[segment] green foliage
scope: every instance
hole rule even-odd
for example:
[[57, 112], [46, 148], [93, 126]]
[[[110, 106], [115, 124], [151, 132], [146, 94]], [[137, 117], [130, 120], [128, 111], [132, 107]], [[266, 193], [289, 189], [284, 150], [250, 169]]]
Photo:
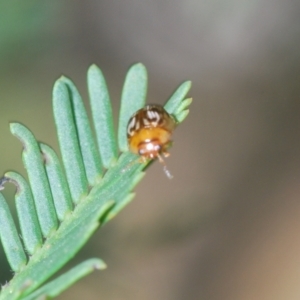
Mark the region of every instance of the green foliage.
[[[17, 60], [19, 56], [27, 55], [25, 53], [31, 50], [37, 53], [32, 45], [40, 45], [39, 51], [41, 48], [48, 49], [51, 47], [51, 34], [46, 36], [49, 38], [45, 40], [45, 32], [50, 32], [59, 28], [59, 19], [57, 16], [58, 11], [64, 8], [65, 4], [60, 1], [53, 1], [49, 2], [41, 1], [21, 1], [14, 0], [10, 1], [0, 1], [0, 55], [2, 66], [7, 56], [14, 56]], [[22, 52], [16, 51], [16, 49], [22, 49]], [[36, 59], [34, 54], [31, 59]], [[55, 18], [56, 22], [52, 23]], [[57, 47], [57, 43], [55, 43], [55, 47]]]
[[[111, 104], [105, 81], [101, 71], [94, 65], [88, 70], [88, 86], [97, 144], [95, 141], [90, 124], [80, 95], [75, 86], [69, 79], [62, 77], [55, 83], [53, 91], [53, 104], [54, 116], [62, 158], [62, 165], [53, 149], [46, 145], [37, 141], [32, 133], [24, 126], [18, 123], [11, 123], [11, 131], [23, 144], [22, 159], [28, 175], [29, 184], [20, 174], [13, 172], [6, 173], [1, 181], [0, 188], [6, 183], [12, 183], [17, 187], [15, 201], [22, 239], [21, 240], [4, 197], [0, 192], [0, 238], [9, 263], [15, 274], [11, 281], [1, 289], [0, 300], [33, 299], [44, 297], [54, 297], [67, 288], [77, 280], [94, 270], [105, 268], [105, 264], [99, 259], [92, 259], [80, 264], [66, 273], [41, 286], [48, 279], [77, 253], [96, 229], [116, 215], [133, 197], [132, 190], [144, 175], [146, 164], [134, 163], [136, 156], [127, 151], [126, 128], [128, 120], [133, 113], [145, 104], [147, 85], [147, 71], [141, 63], [131, 67], [126, 77], [122, 95], [119, 122], [118, 142], [114, 132]], [[190, 82], [185, 82], [175, 92], [165, 106], [166, 110], [175, 117], [179, 123], [186, 117], [191, 99], [184, 99], [190, 88]]]

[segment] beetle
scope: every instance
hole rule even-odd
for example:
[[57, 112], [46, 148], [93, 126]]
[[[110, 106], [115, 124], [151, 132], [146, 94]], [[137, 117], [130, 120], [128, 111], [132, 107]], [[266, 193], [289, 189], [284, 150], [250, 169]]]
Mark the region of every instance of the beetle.
[[168, 170], [162, 156], [166, 157], [170, 155], [167, 150], [170, 146], [172, 142], [171, 139], [172, 133], [176, 126], [175, 118], [170, 114], [160, 105], [146, 105], [145, 107], [140, 109], [134, 113], [128, 121], [127, 130], [127, 136], [129, 148], [131, 152], [140, 156], [143, 163], [150, 159], [154, 159], [158, 158], [160, 162], [164, 165], [164, 170], [168, 178], [172, 178], [172, 176]]

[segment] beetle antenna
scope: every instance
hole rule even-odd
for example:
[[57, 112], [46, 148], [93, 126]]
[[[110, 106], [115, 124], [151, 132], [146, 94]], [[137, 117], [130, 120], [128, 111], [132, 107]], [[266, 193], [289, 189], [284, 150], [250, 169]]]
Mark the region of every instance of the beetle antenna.
[[170, 180], [171, 178], [172, 180], [173, 176], [168, 169], [166, 164], [161, 155], [159, 154], [157, 154], [157, 156], [159, 160], [159, 161], [163, 166], [163, 170], [166, 175]]

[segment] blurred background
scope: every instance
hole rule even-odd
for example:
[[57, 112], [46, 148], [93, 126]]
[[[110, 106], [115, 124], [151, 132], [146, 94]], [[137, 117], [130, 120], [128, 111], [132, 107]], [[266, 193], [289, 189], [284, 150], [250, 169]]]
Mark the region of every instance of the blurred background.
[[[89, 275], [63, 294], [58, 299], [86, 299], [134, 300], [162, 299], [166, 300], [203, 299], [207, 300], [300, 299], [300, 104], [300, 3], [294, 0], [233, 1], [162, 1], [117, 0], [56, 1], [16, 0], [0, 2], [0, 174], [10, 169], [26, 174], [20, 160], [21, 144], [9, 132], [9, 121], [19, 121], [29, 127], [39, 139], [58, 149], [52, 114], [51, 99], [53, 82], [63, 74], [71, 78], [87, 101], [86, 72], [91, 63], [96, 63], [105, 74], [113, 103], [114, 112], [117, 117], [122, 86], [127, 69], [135, 62], [143, 62], [149, 71], [148, 102], [163, 104], [181, 82], [192, 79], [193, 85], [190, 95], [194, 98], [189, 117], [174, 133], [174, 145], [167, 163], [174, 177], [171, 181], [167, 179], [158, 163], [151, 166], [145, 178], [136, 190], [136, 198], [112, 221], [98, 231], [67, 268], [87, 258], [100, 257], [109, 265], [107, 270]], [[12, 275], [0, 245], [0, 281], [3, 285]], [[3, 193], [13, 206], [13, 188], [8, 186]]]

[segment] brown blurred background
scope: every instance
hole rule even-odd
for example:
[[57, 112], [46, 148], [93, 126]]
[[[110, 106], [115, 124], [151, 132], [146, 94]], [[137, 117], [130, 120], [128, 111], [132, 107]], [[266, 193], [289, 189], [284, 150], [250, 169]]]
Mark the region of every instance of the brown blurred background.
[[[171, 157], [166, 161], [175, 178], [169, 182], [158, 163], [154, 164], [136, 190], [137, 197], [120, 215], [97, 232], [67, 268], [89, 257], [101, 257], [108, 265], [108, 269], [88, 276], [59, 297], [59, 299], [164, 300], [202, 299], [207, 300], [300, 299], [300, 41], [300, 4], [297, 0], [231, 1], [145, 1], [131, 0], [41, 1], [20, 1], [2, 1], [0, 5], [0, 173], [13, 169], [25, 174], [20, 155], [21, 145], [9, 132], [8, 122], [16, 120], [25, 124], [34, 132], [37, 138], [57, 148], [51, 105], [51, 91], [54, 81], [62, 74], [70, 76], [87, 100], [86, 72], [90, 64], [95, 63], [101, 68], [106, 76], [116, 115], [124, 76], [129, 66], [136, 62], [143, 62], [149, 70], [148, 102], [163, 103], [181, 82], [188, 79], [194, 81], [190, 95], [194, 98], [189, 118], [176, 130]], [[3, 285], [12, 275], [0, 247], [0, 281]], [[4, 193], [9, 202], [13, 203], [12, 188], [7, 188]]]

